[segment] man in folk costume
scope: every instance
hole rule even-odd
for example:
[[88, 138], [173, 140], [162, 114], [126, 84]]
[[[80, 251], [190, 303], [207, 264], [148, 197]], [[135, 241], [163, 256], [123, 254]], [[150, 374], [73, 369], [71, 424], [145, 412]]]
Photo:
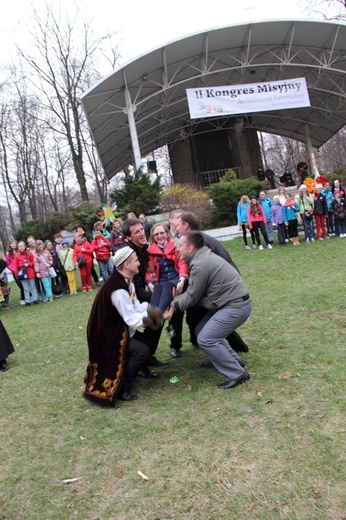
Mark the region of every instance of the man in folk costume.
[[146, 337], [136, 329], [145, 326], [155, 330], [163, 326], [163, 320], [161, 312], [149, 306], [147, 302], [140, 303], [137, 298], [132, 278], [138, 273], [139, 262], [136, 254], [131, 247], [125, 246], [117, 251], [113, 258], [115, 270], [99, 291], [93, 303], [87, 327], [87, 335], [89, 354], [89, 361], [85, 378], [86, 387], [84, 395], [87, 399], [100, 405], [114, 407], [116, 398], [128, 401], [138, 399], [131, 392], [131, 387], [141, 367], [146, 364], [150, 355], [150, 350], [146, 343]]

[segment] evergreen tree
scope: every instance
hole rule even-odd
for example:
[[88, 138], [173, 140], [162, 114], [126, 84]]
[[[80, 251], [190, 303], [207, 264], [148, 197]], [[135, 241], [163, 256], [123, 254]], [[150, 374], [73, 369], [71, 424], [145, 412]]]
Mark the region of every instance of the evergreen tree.
[[132, 175], [128, 176], [124, 179], [124, 187], [121, 189], [115, 189], [113, 193], [110, 196], [111, 200], [116, 201], [119, 210], [125, 217], [128, 212], [134, 212], [137, 216], [141, 213], [150, 214], [154, 212], [159, 207], [161, 190], [160, 180], [160, 176], [157, 176], [154, 181], [151, 180], [151, 176], [147, 173], [142, 173], [140, 169]]

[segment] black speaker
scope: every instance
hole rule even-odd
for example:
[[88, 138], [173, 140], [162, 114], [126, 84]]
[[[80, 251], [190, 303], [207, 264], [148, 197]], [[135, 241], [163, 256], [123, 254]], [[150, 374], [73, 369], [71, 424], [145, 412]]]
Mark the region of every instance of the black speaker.
[[147, 166], [148, 170], [154, 173], [157, 173], [157, 165], [155, 160], [150, 160], [152, 161], [147, 161]]

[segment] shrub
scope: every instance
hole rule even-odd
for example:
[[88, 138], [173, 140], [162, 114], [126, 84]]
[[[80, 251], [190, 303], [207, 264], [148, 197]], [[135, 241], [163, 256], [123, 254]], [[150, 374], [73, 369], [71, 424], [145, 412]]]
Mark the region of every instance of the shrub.
[[258, 196], [260, 191], [267, 188], [265, 182], [261, 182], [252, 177], [247, 179], [228, 182], [220, 182], [212, 185], [207, 189], [212, 199], [211, 225], [214, 227], [222, 227], [237, 224], [237, 205], [240, 199], [242, 192], [247, 192], [249, 196], [254, 194]]
[[57, 233], [64, 229], [68, 226], [70, 221], [69, 216], [62, 213], [57, 212], [53, 212], [49, 218], [45, 221], [41, 220], [31, 221], [22, 223], [22, 225], [20, 229], [14, 233], [14, 238], [18, 241], [22, 240], [25, 241], [28, 236], [33, 235], [37, 239], [45, 240], [48, 239], [52, 239], [55, 233]]
[[221, 183], [228, 182], [232, 182], [237, 180], [237, 176], [234, 170], [229, 168], [221, 178], [219, 182]]
[[81, 225], [87, 230], [93, 229], [93, 226], [96, 221], [99, 220], [98, 212], [101, 208], [99, 204], [94, 203], [86, 201], [83, 201], [77, 208], [68, 208], [69, 224], [67, 227], [70, 231], [75, 230], [76, 226]]
[[341, 186], [346, 187], [346, 168], [340, 168], [331, 173], [325, 174], [329, 181], [331, 183], [336, 180], [339, 180]]
[[171, 212], [174, 209], [178, 208], [184, 211], [191, 211], [197, 216], [202, 228], [204, 229], [210, 227], [211, 213], [211, 205], [208, 194], [206, 191], [194, 188], [188, 185], [176, 184], [174, 186], [167, 188], [161, 197], [161, 204], [163, 211]]

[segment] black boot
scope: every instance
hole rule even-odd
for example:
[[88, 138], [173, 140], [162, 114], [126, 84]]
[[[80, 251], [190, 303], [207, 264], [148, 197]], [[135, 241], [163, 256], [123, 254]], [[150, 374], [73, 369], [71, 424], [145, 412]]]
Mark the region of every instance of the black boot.
[[136, 400], [139, 398], [137, 396], [131, 393], [131, 385], [129, 384], [125, 384], [122, 389], [120, 393], [118, 395], [118, 399], [129, 402], [132, 401]]
[[148, 366], [144, 366], [139, 370], [138, 375], [138, 377], [144, 378], [151, 379], [159, 377], [160, 376], [156, 373], [151, 371]]
[[0, 360], [0, 371], [1, 371], [5, 372], [9, 370], [9, 368], [7, 364], [6, 360], [2, 360], [1, 362]]
[[226, 339], [233, 350], [237, 352], [248, 352], [249, 350], [248, 346], [247, 345], [236, 331], [233, 331], [232, 333], [228, 335]]

